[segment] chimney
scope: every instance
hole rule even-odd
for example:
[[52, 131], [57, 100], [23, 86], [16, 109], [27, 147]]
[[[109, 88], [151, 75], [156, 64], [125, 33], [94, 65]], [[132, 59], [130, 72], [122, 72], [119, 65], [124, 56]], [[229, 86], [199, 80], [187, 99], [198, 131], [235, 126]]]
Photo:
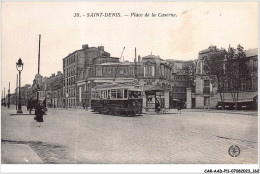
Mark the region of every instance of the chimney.
[[88, 49], [88, 47], [89, 49], [88, 44], [84, 44], [83, 46], [82, 44], [82, 49]]
[[138, 58], [138, 62], [141, 62], [141, 56], [139, 54]]
[[98, 50], [103, 51], [104, 51], [104, 46], [98, 46]]

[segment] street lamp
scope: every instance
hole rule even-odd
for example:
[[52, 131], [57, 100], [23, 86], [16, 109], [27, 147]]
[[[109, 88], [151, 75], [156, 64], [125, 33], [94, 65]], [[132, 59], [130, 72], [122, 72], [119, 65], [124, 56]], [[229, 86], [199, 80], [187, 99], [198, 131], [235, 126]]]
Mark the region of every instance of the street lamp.
[[16, 67], [19, 72], [19, 95], [18, 104], [18, 108], [17, 113], [23, 113], [22, 109], [21, 108], [21, 94], [20, 90], [21, 82], [20, 80], [21, 76], [21, 72], [23, 69], [23, 63], [20, 57], [17, 63], [16, 62]]

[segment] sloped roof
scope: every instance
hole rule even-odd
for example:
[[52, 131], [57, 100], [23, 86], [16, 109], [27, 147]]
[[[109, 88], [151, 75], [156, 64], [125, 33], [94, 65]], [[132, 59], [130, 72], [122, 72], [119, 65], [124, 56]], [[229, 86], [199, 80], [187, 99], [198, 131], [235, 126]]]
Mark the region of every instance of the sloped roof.
[[157, 92], [164, 91], [164, 90], [161, 86], [157, 85], [147, 85], [145, 86], [144, 87], [144, 91], [152, 91]]
[[142, 59], [159, 59], [163, 61], [165, 61], [163, 59], [158, 56], [153, 55], [150, 55], [142, 57]]

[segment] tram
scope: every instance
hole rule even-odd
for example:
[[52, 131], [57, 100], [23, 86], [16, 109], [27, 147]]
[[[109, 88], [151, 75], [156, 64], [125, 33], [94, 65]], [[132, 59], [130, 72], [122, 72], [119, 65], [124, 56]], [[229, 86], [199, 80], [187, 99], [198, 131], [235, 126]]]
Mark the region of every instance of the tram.
[[92, 111], [99, 113], [108, 115], [123, 116], [133, 116], [140, 115], [142, 112], [142, 90], [140, 85], [128, 84], [106, 84], [92, 88], [91, 97], [91, 107]]

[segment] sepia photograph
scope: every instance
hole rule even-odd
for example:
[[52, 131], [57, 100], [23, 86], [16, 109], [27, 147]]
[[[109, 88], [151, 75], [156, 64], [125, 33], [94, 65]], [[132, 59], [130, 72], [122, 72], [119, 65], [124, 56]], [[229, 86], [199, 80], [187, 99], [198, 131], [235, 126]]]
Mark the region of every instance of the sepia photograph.
[[[240, 1], [207, 2], [189, 1], [142, 2], [60, 1], [39, 2], [32, 1], [2, 1], [1, 6], [2, 13], [1, 28], [1, 166], [6, 166], [12, 169], [13, 164], [21, 164], [30, 168], [31, 164], [86, 164], [158, 164], [210, 165], [197, 171], [204, 173], [259, 173], [258, 160], [258, 27], [259, 1], [244, 2]], [[238, 164], [246, 166], [240, 168], [232, 167], [215, 167], [211, 164]], [[183, 166], [181, 172], [187, 172], [188, 167]], [[245, 165], [254, 164], [254, 168]], [[173, 167], [171, 172], [176, 172]]]

